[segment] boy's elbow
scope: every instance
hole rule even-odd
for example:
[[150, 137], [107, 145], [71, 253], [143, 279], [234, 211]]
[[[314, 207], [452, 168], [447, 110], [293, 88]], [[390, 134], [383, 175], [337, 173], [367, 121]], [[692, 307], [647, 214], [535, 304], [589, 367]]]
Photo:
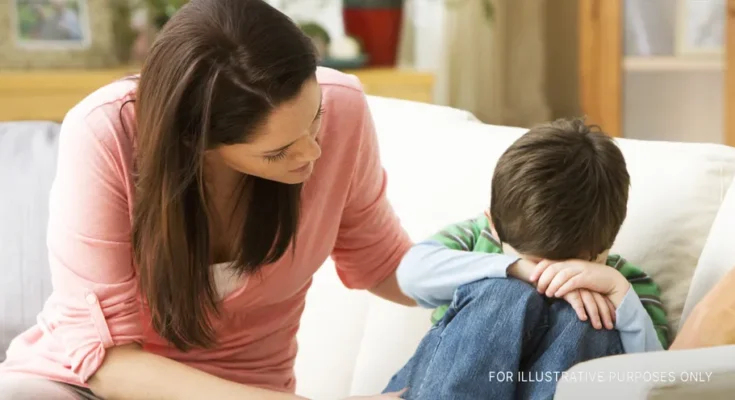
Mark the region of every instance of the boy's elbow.
[[[396, 277], [399, 289], [407, 296], [416, 299], [415, 294], [416, 288], [415, 279], [413, 275], [413, 271], [410, 270], [410, 268], [404, 268], [404, 262], [402, 261], [396, 271]], [[404, 256], [404, 261], [406, 259]]]
[[421, 287], [420, 282], [422, 276], [419, 266], [420, 268], [423, 256], [416, 250], [420, 244], [414, 246], [405, 254], [396, 271], [396, 276], [398, 283], [398, 285], [402, 292], [408, 296], [415, 299]]
[[436, 252], [442, 250], [443, 246], [434, 242], [423, 242], [415, 245], [408, 251], [401, 261], [396, 271], [396, 275], [400, 289], [407, 296], [415, 300], [419, 306], [426, 308], [436, 307], [432, 298], [436, 293], [433, 293], [430, 282], [432, 279], [431, 273], [426, 266], [431, 264]]

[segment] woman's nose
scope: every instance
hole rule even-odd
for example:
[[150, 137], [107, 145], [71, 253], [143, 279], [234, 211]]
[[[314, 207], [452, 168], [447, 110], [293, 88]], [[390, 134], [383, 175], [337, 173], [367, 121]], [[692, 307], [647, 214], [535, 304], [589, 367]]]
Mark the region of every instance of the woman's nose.
[[315, 138], [309, 137], [303, 145], [299, 152], [296, 156], [297, 160], [301, 162], [311, 162], [317, 160], [321, 155], [321, 148], [319, 144]]

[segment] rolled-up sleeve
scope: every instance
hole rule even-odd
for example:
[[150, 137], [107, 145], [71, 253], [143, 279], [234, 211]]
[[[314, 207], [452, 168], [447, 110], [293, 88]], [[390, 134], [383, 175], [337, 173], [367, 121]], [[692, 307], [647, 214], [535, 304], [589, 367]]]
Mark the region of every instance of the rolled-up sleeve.
[[333, 255], [339, 276], [345, 286], [354, 289], [369, 289], [380, 283], [396, 270], [402, 258], [411, 246], [411, 242], [389, 202], [386, 196], [387, 176], [381, 162], [377, 137], [372, 117], [364, 94], [360, 93], [351, 108], [356, 111], [357, 126], [360, 131], [357, 146], [353, 147], [356, 160], [355, 166], [352, 172], [348, 197], [342, 216], [337, 239]]
[[131, 219], [124, 163], [115, 131], [116, 124], [102, 115], [91, 114], [84, 117], [70, 114], [61, 127], [57, 173], [50, 193], [50, 210], [47, 239], [53, 287], [53, 292], [44, 310], [39, 316], [39, 324], [60, 351], [64, 352], [72, 372], [84, 383], [94, 374], [103, 362], [106, 348], [142, 341], [141, 310], [136, 275], [133, 266], [131, 248]]

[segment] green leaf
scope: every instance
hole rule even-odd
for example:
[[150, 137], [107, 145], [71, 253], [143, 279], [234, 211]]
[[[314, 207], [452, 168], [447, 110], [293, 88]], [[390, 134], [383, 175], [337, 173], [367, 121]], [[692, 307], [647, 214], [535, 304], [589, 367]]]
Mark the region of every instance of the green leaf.
[[492, 2], [492, 0], [483, 0], [483, 4], [484, 12], [485, 16], [488, 21], [492, 20], [494, 17], [494, 6]]
[[491, 21], [494, 16], [494, 7], [493, 0], [444, 0], [445, 4], [447, 8], [454, 8], [464, 4], [468, 1], [480, 1], [486, 20]]

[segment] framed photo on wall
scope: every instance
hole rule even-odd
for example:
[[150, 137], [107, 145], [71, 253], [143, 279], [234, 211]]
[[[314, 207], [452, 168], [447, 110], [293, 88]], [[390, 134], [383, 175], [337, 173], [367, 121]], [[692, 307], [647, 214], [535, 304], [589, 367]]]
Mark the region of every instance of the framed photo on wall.
[[31, 49], [87, 49], [91, 43], [90, 39], [89, 16], [87, 1], [81, 0], [14, 0], [15, 8], [13, 15], [13, 28], [16, 46], [20, 48]]
[[721, 56], [724, 52], [726, 13], [726, 0], [678, 0], [677, 15], [677, 33], [676, 38], [677, 44], [676, 48], [678, 56]]
[[4, 54], [0, 61], [0, 68], [18, 69], [69, 68], [97, 68], [114, 66], [117, 62], [113, 26], [114, 15], [112, 5], [117, 0], [11, 0], [0, 3], [0, 8], [7, 8], [0, 11], [0, 54]]

